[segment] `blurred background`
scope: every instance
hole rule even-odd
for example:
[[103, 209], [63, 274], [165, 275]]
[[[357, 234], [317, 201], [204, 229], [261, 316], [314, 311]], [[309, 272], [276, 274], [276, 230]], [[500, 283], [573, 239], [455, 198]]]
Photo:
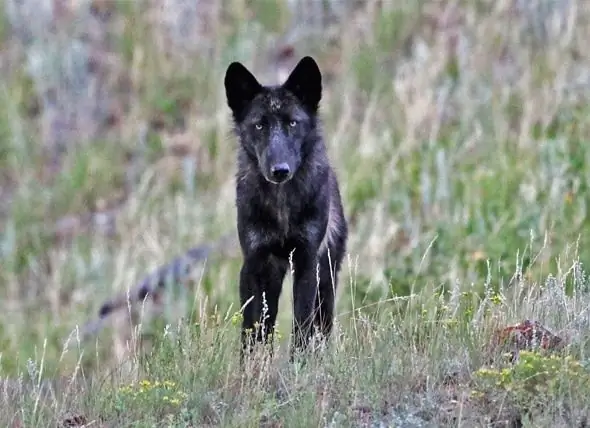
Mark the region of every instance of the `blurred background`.
[[[324, 93], [321, 110], [329, 153], [339, 178], [350, 228], [349, 255], [341, 275], [338, 312], [343, 323], [356, 309], [392, 311], [401, 297], [427, 290], [509, 290], [513, 282], [543, 283], [549, 273], [558, 275], [568, 260], [587, 260], [588, 209], [590, 64], [588, 50], [590, 10], [576, 0], [191, 0], [4, 0], [0, 6], [0, 345], [2, 371], [13, 374], [43, 348], [48, 366], [58, 363], [67, 334], [96, 314], [101, 303], [193, 246], [216, 241], [235, 232], [234, 184], [236, 144], [223, 89], [224, 70], [231, 61], [242, 61], [265, 84], [281, 82], [303, 55], [314, 55], [324, 75]], [[239, 310], [238, 279], [241, 257], [235, 240], [223, 254], [213, 255], [165, 306], [164, 321], [173, 324], [179, 315], [196, 319], [210, 313], [229, 314]], [[290, 326], [290, 280], [286, 280], [278, 325]], [[117, 347], [103, 346], [103, 359], [116, 357]]]

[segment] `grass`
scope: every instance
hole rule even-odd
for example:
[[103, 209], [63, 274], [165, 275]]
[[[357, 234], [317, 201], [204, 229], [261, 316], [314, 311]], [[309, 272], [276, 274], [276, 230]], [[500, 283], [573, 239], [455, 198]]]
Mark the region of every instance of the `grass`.
[[[49, 9], [36, 7], [28, 18], [15, 13], [18, 1], [5, 3], [0, 23], [0, 338], [1, 426], [26, 427], [69, 423], [80, 426], [305, 426], [584, 426], [588, 412], [588, 284], [584, 266], [589, 257], [588, 184], [590, 180], [589, 109], [588, 12], [569, 1], [537, 2], [535, 8], [485, 0], [457, 1], [360, 2], [349, 10], [332, 0], [333, 17], [319, 12], [315, 3], [206, 0], [197, 13], [151, 2], [81, 2], [51, 30]], [[339, 176], [351, 235], [339, 289], [336, 332], [327, 350], [301, 365], [286, 362], [291, 316], [290, 278], [281, 299], [279, 351], [274, 362], [257, 360], [242, 373], [237, 364], [239, 313], [237, 282], [241, 259], [236, 243], [195, 270], [185, 287], [171, 287], [162, 304], [146, 303], [131, 326], [125, 313], [117, 315], [94, 341], [79, 342], [74, 329], [94, 316], [102, 302], [190, 247], [235, 233], [234, 182], [236, 145], [223, 92], [223, 74], [230, 61], [241, 60], [266, 82], [276, 82], [302, 55], [314, 54], [325, 76], [322, 115], [330, 156]], [[533, 350], [512, 365], [490, 347], [496, 328], [533, 318], [571, 340], [571, 346], [556, 356]]]

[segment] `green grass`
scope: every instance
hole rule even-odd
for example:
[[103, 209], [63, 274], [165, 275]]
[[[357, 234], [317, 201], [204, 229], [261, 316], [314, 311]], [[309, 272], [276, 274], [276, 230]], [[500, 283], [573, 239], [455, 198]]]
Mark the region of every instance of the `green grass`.
[[[0, 351], [1, 426], [50, 426], [77, 415], [95, 426], [411, 426], [496, 426], [520, 419], [524, 426], [580, 426], [590, 409], [584, 399], [590, 392], [588, 377], [588, 283], [584, 269], [589, 257], [588, 185], [590, 178], [588, 57], [585, 46], [589, 13], [558, 1], [544, 9], [509, 10], [495, 1], [467, 1], [453, 6], [430, 0], [382, 5], [370, 2], [330, 24], [292, 29], [291, 19], [305, 15], [306, 7], [292, 12], [285, 1], [235, 1], [207, 2], [220, 7], [203, 9], [204, 21], [192, 20], [189, 13], [113, 1], [110, 20], [97, 24], [109, 37], [91, 39], [93, 53], [100, 52], [97, 76], [90, 68], [59, 63], [78, 54], [55, 56], [77, 34], [69, 26], [51, 34], [40, 21], [33, 33], [48, 34], [41, 52], [11, 26], [25, 24], [7, 13], [0, 18]], [[197, 268], [186, 285], [167, 292], [161, 305], [146, 304], [141, 325], [129, 326], [126, 313], [116, 314], [96, 339], [81, 344], [73, 330], [95, 316], [101, 302], [191, 247], [235, 232], [234, 180], [236, 144], [223, 91], [223, 74], [230, 61], [241, 60], [268, 84], [278, 75], [274, 57], [284, 35], [296, 50], [296, 58], [278, 66], [292, 68], [297, 58], [312, 52], [326, 76], [321, 110], [330, 157], [339, 177], [350, 230], [349, 256], [343, 267], [338, 295], [336, 332], [327, 350], [303, 365], [287, 363], [291, 313], [291, 279], [285, 281], [279, 317], [280, 344], [275, 362], [256, 361], [242, 373], [238, 365], [239, 310], [238, 275], [241, 259], [236, 243]], [[526, 318], [534, 319], [572, 339], [563, 356], [528, 354], [514, 367], [489, 348], [495, 329]], [[52, 102], [53, 96], [82, 111], [78, 96], [65, 89], [72, 78], [98, 84], [94, 116], [104, 119], [97, 133], [82, 122], [67, 142], [68, 151], [55, 162], [51, 118], [62, 114]], [[546, 11], [571, 12], [561, 31], [551, 30]], [[51, 70], [49, 82], [32, 72], [42, 51]], [[80, 28], [93, 26], [82, 17]]]

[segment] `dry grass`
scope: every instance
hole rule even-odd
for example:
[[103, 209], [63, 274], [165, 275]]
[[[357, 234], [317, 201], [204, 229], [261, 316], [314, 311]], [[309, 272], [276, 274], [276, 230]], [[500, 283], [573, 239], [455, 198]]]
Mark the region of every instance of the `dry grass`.
[[[0, 30], [0, 378], [5, 378], [0, 423], [4, 426], [47, 426], [79, 415], [73, 424], [93, 426], [417, 426], [583, 426], [590, 408], [584, 400], [590, 389], [583, 381], [588, 355], [588, 284], [583, 264], [588, 258], [589, 109], [590, 63], [585, 43], [590, 37], [590, 13], [575, 0], [349, 2], [331, 1], [327, 10], [314, 1], [199, 0], [194, 7], [180, 1], [5, 1]], [[339, 290], [337, 332], [329, 350], [304, 366], [289, 365], [282, 350], [273, 364], [258, 363], [241, 375], [237, 366], [239, 250], [235, 246], [194, 271], [186, 287], [172, 287], [161, 305], [142, 308], [159, 314], [130, 329], [124, 313], [92, 343], [78, 342], [74, 328], [94, 315], [102, 301], [194, 245], [215, 240], [234, 232], [234, 147], [221, 79], [229, 61], [242, 60], [267, 82], [280, 81], [303, 54], [315, 55], [326, 77], [322, 113], [331, 158], [339, 175], [352, 236]], [[537, 319], [572, 341], [566, 352], [583, 367], [533, 354], [512, 370], [488, 349], [494, 328], [525, 318]], [[290, 284], [287, 280], [279, 320], [282, 349], [288, 344]], [[486, 373], [491, 357], [499, 368]]]

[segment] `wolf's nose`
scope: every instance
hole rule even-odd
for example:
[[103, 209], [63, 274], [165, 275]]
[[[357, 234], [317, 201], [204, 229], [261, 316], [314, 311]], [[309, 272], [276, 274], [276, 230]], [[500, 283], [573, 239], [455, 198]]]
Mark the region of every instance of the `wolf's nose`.
[[280, 182], [284, 181], [288, 176], [290, 172], [290, 169], [287, 163], [278, 163], [280, 164], [276, 164], [271, 167], [271, 173], [273, 180]]

